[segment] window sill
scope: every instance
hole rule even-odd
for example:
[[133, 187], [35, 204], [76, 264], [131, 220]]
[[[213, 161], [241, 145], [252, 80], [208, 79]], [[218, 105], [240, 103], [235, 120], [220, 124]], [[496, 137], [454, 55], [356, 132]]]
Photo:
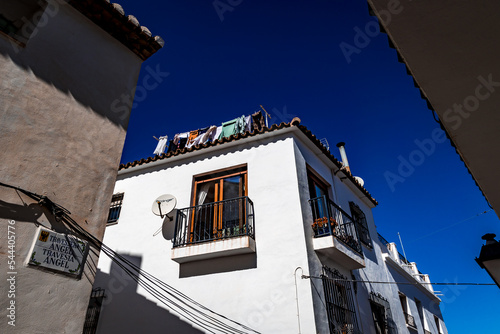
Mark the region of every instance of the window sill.
[[173, 248], [171, 252], [171, 257], [175, 262], [182, 263], [190, 262], [221, 257], [243, 254], [256, 253], [255, 240], [248, 236], [239, 237], [214, 241], [182, 247]]

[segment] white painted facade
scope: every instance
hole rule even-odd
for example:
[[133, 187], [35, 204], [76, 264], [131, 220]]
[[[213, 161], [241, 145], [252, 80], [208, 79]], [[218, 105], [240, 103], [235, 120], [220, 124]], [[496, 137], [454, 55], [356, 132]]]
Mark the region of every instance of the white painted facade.
[[[263, 133], [124, 169], [119, 172], [115, 193], [125, 193], [118, 223], [106, 229], [104, 243], [148, 272], [214, 311], [263, 333], [330, 333], [322, 280], [315, 278], [303, 278], [302, 275], [317, 277], [321, 275], [323, 265], [336, 270], [349, 279], [385, 281], [412, 281], [411, 275], [398, 269], [397, 251], [393, 254], [379, 242], [371, 211], [374, 205], [364, 192], [341, 172], [336, 172], [339, 168], [299, 126], [289, 124]], [[245, 236], [173, 248], [174, 223], [154, 215], [150, 209], [156, 197], [167, 193], [176, 196], [178, 209], [190, 207], [192, 203], [195, 176], [228, 168], [234, 166], [247, 166], [247, 194], [254, 207], [255, 238]], [[151, 295], [125, 276], [108, 257], [100, 256], [94, 288], [105, 288], [106, 296], [98, 324], [98, 333], [114, 333], [157, 332], [163, 328], [170, 328], [176, 333], [192, 333], [203, 332], [165, 310]], [[349, 213], [349, 201], [355, 202], [365, 213], [372, 240], [372, 248], [363, 246], [361, 255], [333, 236], [315, 237], [311, 226], [313, 214], [309, 202], [308, 169], [313, 171], [329, 185], [329, 198]], [[432, 292], [421, 286], [378, 285], [358, 282], [353, 297], [359, 333], [376, 333], [368, 299], [370, 292], [381, 293], [389, 302], [398, 333], [424, 333], [422, 324], [417, 322], [417, 331], [407, 329], [398, 293], [402, 292], [408, 297], [410, 313], [420, 322], [414, 301], [417, 297], [424, 308], [430, 325], [426, 327], [432, 334], [447, 333], [443, 323], [440, 333], [432, 328], [433, 315], [442, 320], [438, 299]], [[162, 226], [162, 233], [152, 236]]]

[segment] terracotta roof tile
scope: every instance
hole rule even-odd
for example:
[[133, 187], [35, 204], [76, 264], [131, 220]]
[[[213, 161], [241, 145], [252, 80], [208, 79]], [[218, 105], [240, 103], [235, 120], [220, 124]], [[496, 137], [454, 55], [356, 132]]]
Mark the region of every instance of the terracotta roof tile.
[[116, 3], [111, 4], [108, 0], [68, 0], [69, 4], [89, 19], [127, 47], [144, 61], [164, 46], [164, 40], [159, 36], [153, 36], [147, 27], [141, 26], [137, 18], [131, 15], [126, 16], [122, 6]]

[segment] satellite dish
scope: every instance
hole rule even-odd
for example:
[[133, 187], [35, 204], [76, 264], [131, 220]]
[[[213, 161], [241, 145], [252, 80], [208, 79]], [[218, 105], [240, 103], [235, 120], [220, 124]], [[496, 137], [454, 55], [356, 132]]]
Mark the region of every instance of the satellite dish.
[[354, 177], [359, 184], [363, 187], [364, 185], [364, 180], [360, 177], [356, 176]]
[[156, 215], [161, 217], [162, 218], [174, 210], [175, 207], [177, 202], [176, 198], [173, 195], [167, 194], [158, 197], [153, 203], [152, 208], [152, 212]]

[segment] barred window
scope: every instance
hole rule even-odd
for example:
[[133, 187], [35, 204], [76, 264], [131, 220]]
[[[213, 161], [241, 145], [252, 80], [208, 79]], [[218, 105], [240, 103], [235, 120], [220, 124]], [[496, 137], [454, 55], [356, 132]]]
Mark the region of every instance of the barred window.
[[118, 223], [118, 217], [119, 219], [122, 203], [123, 201], [124, 193], [118, 193], [120, 194], [115, 194], [113, 195], [110, 207], [107, 223], [107, 225], [113, 225]]
[[373, 322], [374, 320], [375, 332], [377, 334], [393, 334], [397, 333], [395, 324], [392, 318], [392, 314], [390, 309], [390, 305], [387, 299], [381, 295], [373, 292], [371, 292], [369, 297], [372, 314]]
[[105, 290], [100, 288], [94, 288], [92, 292], [87, 311], [84, 325], [83, 334], [94, 334], [96, 333], [99, 317], [103, 300], [105, 297]]
[[361, 243], [362, 241], [367, 247], [372, 247], [372, 244], [368, 227], [367, 221], [365, 215], [358, 205], [353, 202], [349, 202], [351, 214], [351, 216], [356, 225], [358, 232]]
[[354, 303], [353, 290], [351, 282], [347, 281], [347, 277], [343, 276], [339, 271], [335, 269], [333, 270], [323, 265], [322, 281], [325, 297], [325, 303], [327, 311], [330, 334], [337, 334], [344, 333], [361, 334], [357, 321]]

